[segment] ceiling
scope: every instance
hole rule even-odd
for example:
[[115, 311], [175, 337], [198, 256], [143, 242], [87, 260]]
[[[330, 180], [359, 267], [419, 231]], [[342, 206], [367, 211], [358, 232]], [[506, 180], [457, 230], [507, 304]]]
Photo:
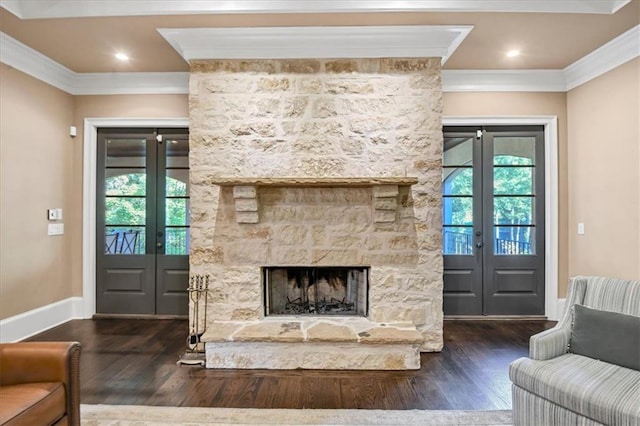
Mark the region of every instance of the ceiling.
[[[640, 0], [561, 0], [437, 1], [433, 0], [395, 1], [334, 0], [299, 2], [297, 9], [291, 0], [271, 1], [217, 2], [185, 1], [179, 2], [146, 0], [132, 1], [32, 0], [28, 1], [0, 0], [0, 31], [41, 53], [76, 73], [142, 72], [188, 72], [188, 64], [157, 29], [187, 28], [330, 26], [470, 25], [474, 27], [443, 66], [450, 70], [541, 69], [563, 69], [594, 50], [640, 23]], [[131, 56], [129, 62], [119, 62], [113, 56], [119, 50]], [[512, 49], [520, 49], [521, 55], [515, 58], [506, 58], [505, 53]], [[245, 4], [245, 8], [230, 8], [230, 4]], [[203, 6], [217, 4], [218, 10]], [[305, 10], [300, 4], [309, 5]]]

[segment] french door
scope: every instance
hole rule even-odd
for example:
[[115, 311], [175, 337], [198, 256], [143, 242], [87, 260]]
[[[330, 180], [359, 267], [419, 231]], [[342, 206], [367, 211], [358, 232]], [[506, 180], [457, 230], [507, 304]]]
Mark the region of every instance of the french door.
[[188, 315], [189, 194], [188, 143], [188, 129], [138, 129], [102, 128], [98, 130], [97, 181], [97, 245], [96, 310], [98, 314]]
[[544, 315], [544, 216], [544, 149], [543, 128], [539, 126], [520, 126], [516, 127], [444, 127], [443, 183], [444, 314], [450, 315]]

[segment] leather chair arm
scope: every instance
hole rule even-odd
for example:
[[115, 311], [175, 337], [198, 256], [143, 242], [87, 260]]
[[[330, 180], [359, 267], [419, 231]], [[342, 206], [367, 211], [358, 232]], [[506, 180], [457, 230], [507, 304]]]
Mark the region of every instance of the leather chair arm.
[[60, 382], [64, 384], [67, 397], [67, 413], [70, 425], [78, 425], [80, 421], [79, 408], [80, 404], [79, 375], [80, 343], [76, 342], [21, 342], [0, 344], [0, 385], [7, 385], [42, 382]]

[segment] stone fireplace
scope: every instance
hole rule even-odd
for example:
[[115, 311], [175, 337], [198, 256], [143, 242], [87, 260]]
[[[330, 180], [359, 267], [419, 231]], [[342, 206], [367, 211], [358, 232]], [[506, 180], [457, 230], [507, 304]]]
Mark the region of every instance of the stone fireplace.
[[419, 351], [439, 351], [442, 347], [441, 161], [442, 150], [440, 58], [284, 60], [216, 60], [191, 62], [190, 96], [191, 274], [209, 274], [212, 284], [207, 308], [206, 357], [208, 368], [419, 369]]

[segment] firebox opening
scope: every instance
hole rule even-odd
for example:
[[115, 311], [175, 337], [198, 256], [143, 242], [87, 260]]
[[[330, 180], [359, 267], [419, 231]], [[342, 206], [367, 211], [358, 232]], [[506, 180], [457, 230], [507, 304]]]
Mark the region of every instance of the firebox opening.
[[263, 267], [263, 277], [265, 300], [265, 315], [343, 315], [366, 316], [368, 311], [368, 285], [369, 267]]

